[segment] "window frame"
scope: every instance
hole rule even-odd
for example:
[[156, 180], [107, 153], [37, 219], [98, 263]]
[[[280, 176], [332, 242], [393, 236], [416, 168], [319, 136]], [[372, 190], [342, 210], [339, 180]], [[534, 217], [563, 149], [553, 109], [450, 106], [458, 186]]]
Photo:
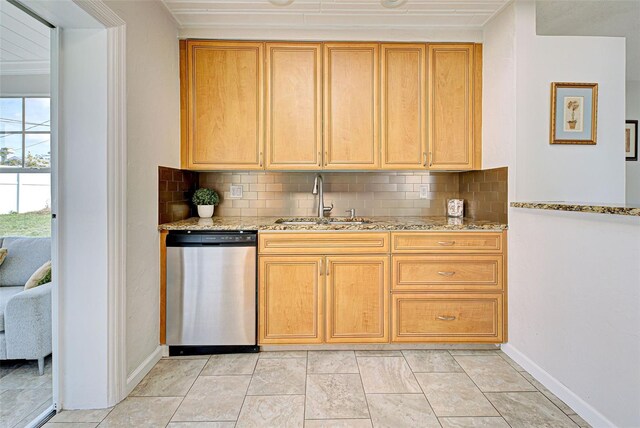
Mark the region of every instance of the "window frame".
[[30, 96], [10, 95], [5, 96], [0, 96], [0, 98], [7, 99], [21, 99], [22, 115], [21, 131], [4, 131], [0, 132], [0, 135], [21, 135], [22, 162], [22, 166], [18, 167], [0, 166], [0, 174], [5, 173], [47, 173], [51, 174], [51, 159], [49, 159], [49, 168], [29, 168], [25, 167], [26, 155], [26, 135], [49, 135], [50, 153], [51, 155], [51, 112], [49, 117], [50, 129], [47, 131], [26, 131], [26, 99], [48, 98], [50, 101], [52, 96], [28, 95]]

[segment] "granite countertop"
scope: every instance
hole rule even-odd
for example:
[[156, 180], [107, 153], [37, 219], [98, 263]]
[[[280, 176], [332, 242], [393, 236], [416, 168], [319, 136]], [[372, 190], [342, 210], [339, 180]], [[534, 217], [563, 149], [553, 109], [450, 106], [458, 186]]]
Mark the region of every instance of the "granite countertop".
[[640, 205], [616, 204], [608, 204], [572, 202], [553, 201], [543, 202], [512, 202], [509, 206], [516, 208], [523, 208], [549, 210], [567, 211], [591, 213], [607, 214], [633, 216], [640, 216]]
[[[458, 219], [443, 217], [366, 217], [371, 222], [362, 224], [329, 224], [326, 217], [323, 224], [302, 224], [292, 225], [275, 223], [280, 217], [214, 217], [210, 219], [202, 219], [195, 217], [184, 220], [160, 225], [159, 230], [245, 230], [272, 231], [376, 231], [431, 230], [435, 231], [464, 230], [499, 231], [507, 229], [507, 224], [488, 221], [480, 221], [469, 219]], [[317, 220], [317, 218], [304, 218], [310, 220]]]

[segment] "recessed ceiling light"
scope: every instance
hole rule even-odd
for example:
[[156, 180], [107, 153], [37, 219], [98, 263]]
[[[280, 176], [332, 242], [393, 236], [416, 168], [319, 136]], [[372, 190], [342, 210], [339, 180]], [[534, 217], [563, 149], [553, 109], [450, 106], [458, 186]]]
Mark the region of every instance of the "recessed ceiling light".
[[269, 0], [270, 3], [277, 6], [287, 6], [291, 4], [295, 0]]
[[406, 3], [407, 0], [381, 0], [382, 7], [383, 6], [387, 8], [395, 8], [400, 6]]

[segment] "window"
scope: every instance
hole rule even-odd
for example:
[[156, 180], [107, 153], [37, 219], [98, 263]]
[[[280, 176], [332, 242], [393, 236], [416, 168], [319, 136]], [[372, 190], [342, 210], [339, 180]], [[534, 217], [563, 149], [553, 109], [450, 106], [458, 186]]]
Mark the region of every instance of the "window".
[[5, 97], [0, 99], [0, 172], [50, 172], [50, 97]]

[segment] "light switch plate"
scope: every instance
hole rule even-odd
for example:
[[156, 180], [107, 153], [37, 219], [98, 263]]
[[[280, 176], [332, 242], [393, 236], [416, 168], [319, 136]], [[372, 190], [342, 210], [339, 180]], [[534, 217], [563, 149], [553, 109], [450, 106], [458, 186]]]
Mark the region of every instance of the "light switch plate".
[[420, 188], [420, 199], [428, 199], [428, 185], [421, 185]]
[[230, 198], [233, 199], [239, 199], [243, 197], [243, 189], [242, 185], [230, 185]]

